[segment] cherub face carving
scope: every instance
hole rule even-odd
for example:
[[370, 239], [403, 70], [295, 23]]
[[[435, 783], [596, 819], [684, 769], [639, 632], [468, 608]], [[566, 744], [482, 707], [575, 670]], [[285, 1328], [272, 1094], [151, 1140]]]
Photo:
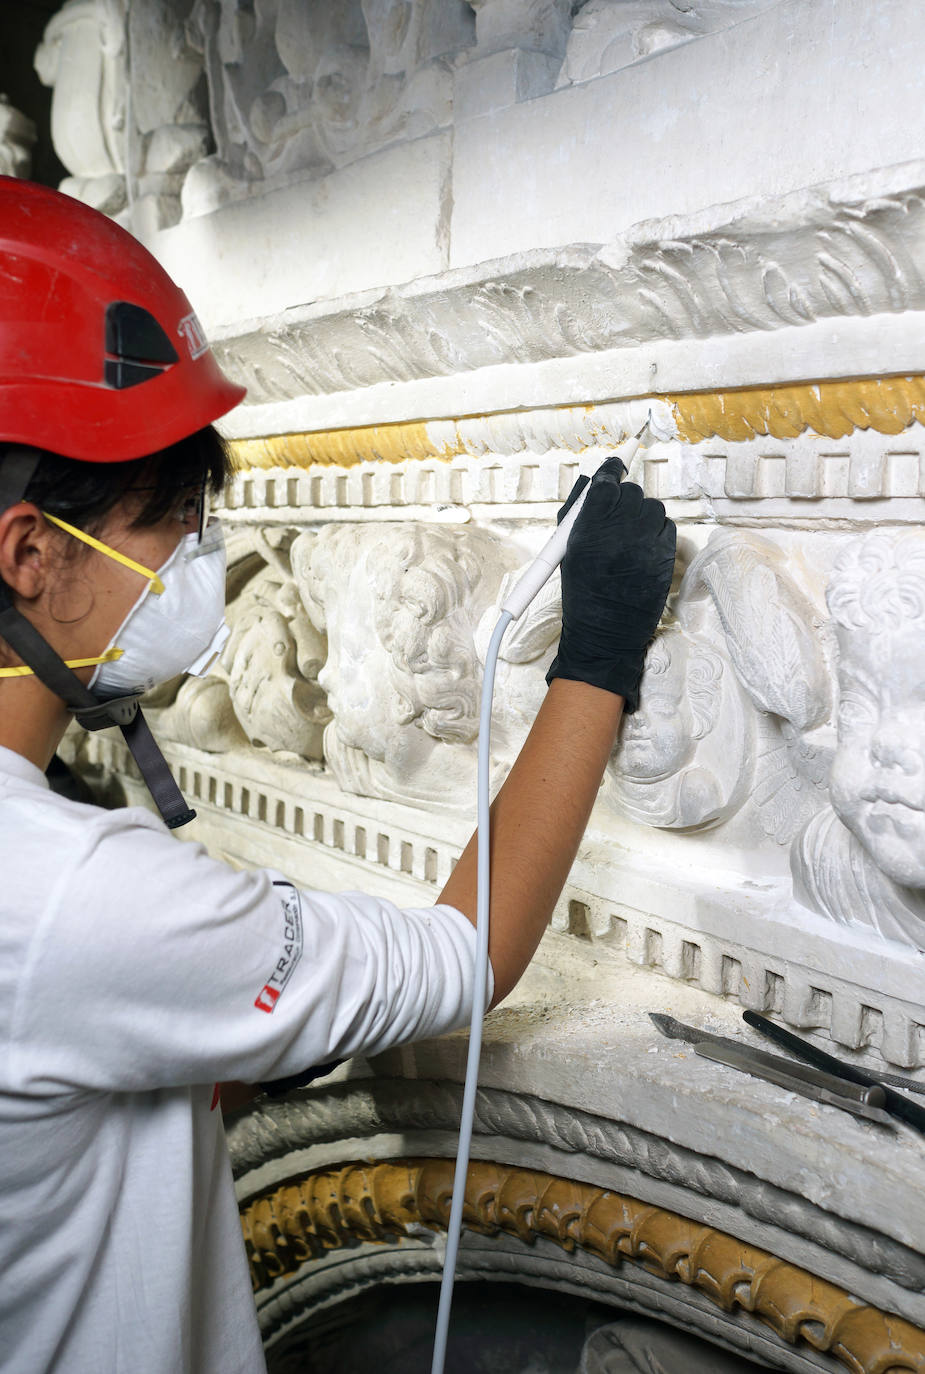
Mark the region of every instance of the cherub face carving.
[[897, 534], [879, 530], [850, 546], [838, 559], [827, 599], [837, 624], [839, 658], [838, 744], [832, 770], [832, 804], [838, 815], [889, 878], [911, 888], [925, 888], [925, 535], [919, 532]]
[[829, 607], [835, 617], [840, 651], [838, 744], [830, 779], [833, 809], [886, 875], [905, 886], [925, 887], [925, 535], [919, 532], [899, 534], [877, 531], [854, 544], [839, 558], [828, 594]]
[[299, 754], [307, 758], [321, 758], [322, 733], [331, 716], [317, 682], [317, 666], [324, 656], [324, 641], [311, 625], [291, 585], [281, 585], [279, 575], [269, 567], [254, 577], [229, 612], [233, 631], [221, 658], [228, 674], [234, 711], [252, 744]]
[[[449, 790], [454, 754], [461, 769], [468, 769], [470, 750], [447, 750], [446, 746], [471, 746], [478, 730], [479, 668], [473, 636], [474, 628], [492, 598], [511, 559], [501, 542], [487, 532], [409, 522], [381, 527], [328, 527], [316, 535], [300, 535], [291, 549], [292, 565], [304, 604], [315, 624], [327, 632], [328, 656], [319, 678], [334, 718], [325, 740], [325, 757], [347, 786], [348, 764], [343, 751], [351, 751], [384, 766], [363, 786], [419, 799], [440, 788]], [[358, 788], [357, 760], [350, 761], [351, 789]]]
[[647, 656], [638, 710], [624, 721], [618, 755], [619, 768], [623, 778], [644, 782], [653, 782], [678, 772], [692, 755], [694, 744], [694, 728], [687, 704], [688, 649], [680, 633], [662, 633], [653, 644]]
[[742, 761], [745, 756], [745, 725], [740, 692], [729, 665], [711, 644], [676, 626], [662, 631], [649, 649], [641, 685], [639, 710], [625, 719], [611, 766], [613, 794], [622, 813], [642, 824], [685, 830], [715, 824], [738, 804]]

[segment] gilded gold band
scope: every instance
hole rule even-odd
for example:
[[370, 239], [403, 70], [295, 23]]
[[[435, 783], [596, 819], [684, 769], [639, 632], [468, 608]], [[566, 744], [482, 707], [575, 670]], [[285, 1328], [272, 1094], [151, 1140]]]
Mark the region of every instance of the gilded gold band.
[[[765, 436], [781, 439], [793, 438], [806, 431], [838, 440], [860, 428], [893, 435], [925, 416], [925, 377], [917, 375], [857, 380], [837, 380], [712, 392], [695, 392], [635, 400], [658, 399], [671, 407], [680, 440], [693, 444], [714, 437], [733, 442]], [[304, 433], [294, 433], [233, 441], [230, 447], [238, 469], [297, 468], [332, 466], [347, 468], [366, 462], [396, 463], [408, 460], [446, 460], [466, 454], [477, 457], [486, 451], [486, 435], [476, 434], [479, 421], [518, 420], [513, 412], [495, 416], [467, 417], [457, 422], [412, 422]], [[556, 430], [576, 430], [565, 444], [577, 453], [590, 444], [607, 446], [612, 440], [595, 432], [596, 406], [572, 407], [526, 414], [541, 417], [549, 447], [559, 447]]]
[[925, 417], [925, 376], [907, 376], [887, 378], [841, 381], [678, 395], [664, 398], [673, 408], [680, 438], [692, 443], [713, 437], [735, 442], [765, 435], [781, 439], [795, 437], [807, 430], [838, 440], [858, 429], [870, 429], [886, 434], [898, 434], [914, 421]]
[[[739, 1308], [756, 1316], [789, 1344], [803, 1343], [838, 1360], [853, 1374], [898, 1374], [925, 1369], [925, 1332], [905, 1320], [868, 1306], [833, 1284], [734, 1237], [664, 1209], [589, 1184], [492, 1162], [470, 1163], [464, 1206], [464, 1225], [487, 1235], [505, 1232], [529, 1243], [541, 1235], [570, 1251], [579, 1245], [615, 1267], [628, 1259], [658, 1277], [693, 1287], [727, 1313]], [[385, 1242], [420, 1225], [445, 1228], [449, 1213], [455, 1167], [452, 1160], [426, 1159], [352, 1165], [313, 1173], [255, 1199], [242, 1209], [242, 1224], [255, 1290], [262, 1290], [321, 1254], [358, 1242]]]

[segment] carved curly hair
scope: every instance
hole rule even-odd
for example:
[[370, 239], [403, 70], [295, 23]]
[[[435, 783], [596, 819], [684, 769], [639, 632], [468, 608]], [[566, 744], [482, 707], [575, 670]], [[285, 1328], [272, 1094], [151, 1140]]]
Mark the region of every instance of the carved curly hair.
[[836, 624], [848, 630], [889, 631], [904, 621], [925, 628], [925, 533], [917, 530], [897, 531], [876, 530], [851, 543], [837, 556], [827, 594], [827, 604]]
[[680, 650], [687, 653], [686, 697], [692, 721], [692, 738], [697, 741], [710, 733], [715, 726], [719, 711], [719, 693], [724, 664], [719, 654], [676, 628], [671, 628], [658, 634], [647, 651], [640, 703], [644, 711], [646, 685], [654, 687], [658, 679], [667, 672], [671, 664], [673, 653]]
[[318, 534], [311, 556], [311, 587], [307, 593], [323, 624], [326, 585], [344, 578], [345, 564], [364, 557], [377, 607], [376, 630], [391, 659], [391, 683], [401, 702], [400, 724], [418, 721], [428, 734], [443, 741], [468, 742], [477, 734], [481, 672], [473, 641], [473, 627], [492, 600], [511, 561], [501, 542], [485, 532], [410, 522], [399, 525], [362, 531], [359, 549], [355, 530], [328, 527]]

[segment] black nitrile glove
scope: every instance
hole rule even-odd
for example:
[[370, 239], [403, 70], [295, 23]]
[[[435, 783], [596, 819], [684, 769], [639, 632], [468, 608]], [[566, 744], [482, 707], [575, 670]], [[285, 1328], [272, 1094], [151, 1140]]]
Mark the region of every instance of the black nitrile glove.
[[[655, 632], [671, 585], [676, 549], [676, 529], [660, 501], [644, 497], [640, 486], [620, 482], [626, 470], [619, 458], [608, 458], [596, 472], [568, 542], [561, 569], [563, 618], [559, 649], [545, 679], [549, 683], [556, 677], [584, 682], [625, 697], [625, 713], [635, 712], [646, 649]], [[558, 514], [560, 522], [585, 484], [581, 478]]]

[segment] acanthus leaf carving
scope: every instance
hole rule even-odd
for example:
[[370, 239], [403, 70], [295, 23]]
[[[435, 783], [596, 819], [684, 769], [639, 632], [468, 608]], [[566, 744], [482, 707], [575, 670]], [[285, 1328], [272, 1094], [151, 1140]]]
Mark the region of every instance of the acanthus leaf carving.
[[[800, 326], [827, 318], [907, 311], [925, 308], [923, 167], [908, 168], [909, 190], [895, 191], [894, 178], [883, 176], [892, 193], [879, 195], [869, 176], [857, 179], [856, 201], [846, 200], [851, 187], [819, 187], [771, 201], [745, 201], [680, 220], [644, 221], [610, 244], [532, 251], [472, 269], [456, 269], [412, 284], [309, 308], [293, 308], [267, 328], [215, 343], [223, 367], [249, 387], [248, 406], [369, 386], [382, 381], [408, 381], [472, 371], [502, 362], [534, 363], [673, 339], [706, 338]], [[835, 268], [852, 290], [832, 292]]]

